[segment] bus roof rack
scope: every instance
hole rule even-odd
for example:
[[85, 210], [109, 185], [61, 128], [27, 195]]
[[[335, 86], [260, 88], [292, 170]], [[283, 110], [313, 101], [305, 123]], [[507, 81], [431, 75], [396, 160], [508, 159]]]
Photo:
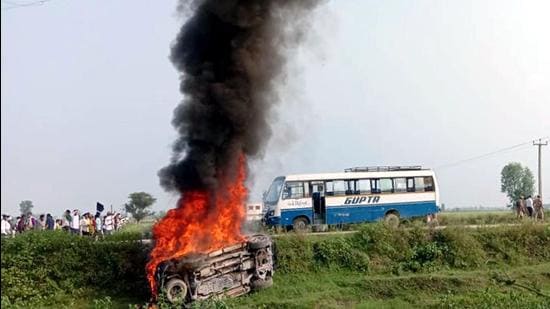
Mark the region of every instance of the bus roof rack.
[[368, 166], [366, 167], [358, 167], [348, 168], [343, 171], [348, 172], [376, 172], [395, 171], [403, 171], [418, 170], [422, 170], [422, 166]]

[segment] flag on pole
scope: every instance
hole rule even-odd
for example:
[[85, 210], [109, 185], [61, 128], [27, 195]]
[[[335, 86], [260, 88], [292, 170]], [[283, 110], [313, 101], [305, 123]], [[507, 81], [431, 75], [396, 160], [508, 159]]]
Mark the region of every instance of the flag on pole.
[[98, 202], [97, 201], [96, 208], [98, 212], [102, 212], [104, 209], [104, 205]]

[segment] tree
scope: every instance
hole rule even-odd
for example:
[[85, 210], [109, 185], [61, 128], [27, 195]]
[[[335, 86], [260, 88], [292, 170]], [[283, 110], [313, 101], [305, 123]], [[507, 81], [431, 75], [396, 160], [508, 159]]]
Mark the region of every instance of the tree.
[[501, 192], [506, 193], [512, 205], [522, 196], [527, 197], [525, 196], [533, 195], [535, 182], [533, 174], [528, 167], [522, 167], [521, 163], [513, 162], [508, 164], [502, 169], [501, 174]]
[[165, 217], [167, 213], [166, 211], [162, 210], [154, 214], [155, 219], [159, 220]]
[[132, 216], [138, 223], [144, 218], [152, 214], [152, 212], [148, 209], [155, 203], [156, 199], [152, 196], [145, 192], [136, 192], [129, 195], [129, 202], [125, 204], [125, 210], [132, 215]]
[[25, 201], [21, 201], [19, 205], [21, 214], [25, 214], [25, 215], [30, 212], [32, 212], [32, 208], [34, 207], [33, 202], [29, 200], [23, 200]]

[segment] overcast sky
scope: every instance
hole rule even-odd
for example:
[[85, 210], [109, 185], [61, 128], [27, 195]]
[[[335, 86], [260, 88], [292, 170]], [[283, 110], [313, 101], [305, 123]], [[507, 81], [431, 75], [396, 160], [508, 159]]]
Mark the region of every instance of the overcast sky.
[[[279, 86], [282, 100], [272, 118], [273, 134], [263, 159], [251, 163], [251, 201], [257, 201], [274, 177], [291, 173], [336, 172], [352, 166], [417, 164], [436, 169], [443, 203], [450, 207], [486, 206], [501, 207], [506, 203], [505, 195], [500, 192], [500, 171], [507, 162], [516, 161], [526, 165], [536, 174], [537, 149], [529, 143], [534, 137], [550, 136], [550, 42], [548, 38], [550, 1], [328, 1], [315, 12], [309, 37], [299, 50], [289, 54], [286, 83]], [[156, 211], [174, 207], [177, 197], [160, 189], [156, 172], [170, 160], [170, 146], [176, 135], [171, 125], [172, 111], [180, 100], [178, 76], [168, 59], [169, 47], [183, 21], [175, 12], [176, 1], [80, 1], [52, 0], [41, 5], [12, 9], [2, 0], [1, 43], [1, 205], [3, 213], [17, 214], [20, 200], [31, 199], [35, 205], [34, 213], [49, 212], [58, 216], [65, 208], [94, 210], [96, 200], [119, 209], [132, 191], [146, 191], [157, 197]], [[550, 145], [543, 149], [543, 194], [550, 199]], [[452, 163], [523, 143], [527, 143], [508, 151], [454, 165]]]

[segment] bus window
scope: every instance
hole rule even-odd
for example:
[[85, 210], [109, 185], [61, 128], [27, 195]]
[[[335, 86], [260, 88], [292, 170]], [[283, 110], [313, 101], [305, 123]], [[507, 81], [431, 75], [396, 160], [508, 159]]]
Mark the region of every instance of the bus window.
[[434, 187], [433, 178], [431, 177], [424, 177], [425, 192], [434, 191]]
[[393, 192], [393, 186], [392, 179], [388, 178], [382, 178], [384, 179], [380, 179], [380, 189], [381, 193], [389, 193]]
[[281, 191], [282, 187], [283, 189], [284, 178], [279, 177], [274, 180], [267, 193], [265, 197], [265, 202], [268, 204], [273, 204], [278, 202]]
[[407, 192], [407, 183], [405, 178], [395, 178], [393, 179], [394, 183], [394, 192]]
[[376, 194], [377, 194], [381, 193], [380, 186], [380, 179], [371, 179], [371, 193]]
[[433, 179], [430, 175], [425, 177], [415, 177], [415, 191], [418, 192], [430, 192], [435, 190], [434, 185]]
[[407, 179], [407, 192], [413, 192], [415, 191], [415, 187], [414, 178], [410, 177], [408, 178]]
[[287, 182], [283, 193], [283, 199], [292, 199], [303, 198], [304, 196], [304, 190], [303, 183], [301, 182]]
[[334, 195], [345, 195], [346, 193], [346, 188], [344, 180], [335, 180], [333, 181], [334, 191]]
[[310, 192], [309, 182], [304, 182], [304, 197], [311, 197]]
[[370, 179], [361, 179], [356, 182], [356, 190], [357, 194], [370, 194], [371, 192], [371, 184]]
[[322, 197], [323, 195], [324, 197], [324, 191], [325, 193], [324, 186], [324, 182], [320, 181], [311, 181], [310, 187], [311, 189], [311, 193], [320, 192]]
[[332, 181], [328, 181], [325, 183], [326, 195], [329, 196], [333, 196], [334, 194], [333, 182]]
[[355, 188], [355, 180], [347, 180], [349, 181], [345, 181], [345, 193], [346, 195], [350, 195], [357, 194]]
[[415, 177], [415, 191], [418, 192], [424, 192], [425, 187], [424, 182], [424, 177]]

